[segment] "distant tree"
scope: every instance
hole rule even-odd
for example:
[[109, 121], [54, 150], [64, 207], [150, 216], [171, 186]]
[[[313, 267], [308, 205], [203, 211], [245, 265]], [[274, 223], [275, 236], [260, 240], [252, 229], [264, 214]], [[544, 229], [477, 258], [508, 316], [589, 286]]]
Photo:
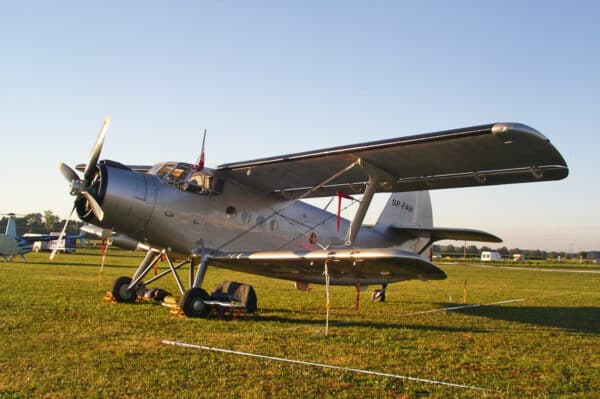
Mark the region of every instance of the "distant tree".
[[579, 258], [582, 259], [586, 259], [587, 255], [588, 254], [584, 251], [580, 251], [579, 254]]
[[42, 224], [43, 220], [43, 218], [42, 214], [38, 213], [32, 213], [25, 215], [25, 218], [27, 226], [31, 226], [36, 227]]
[[509, 251], [507, 247], [505, 246], [502, 247], [496, 250], [501, 254], [504, 257], [509, 255]]
[[457, 251], [455, 247], [452, 244], [448, 244], [446, 247], [445, 251], [448, 255], [452, 255], [457, 253]]
[[521, 249], [517, 248], [513, 248], [508, 251], [509, 253], [509, 255], [518, 254], [520, 254], [524, 252]]
[[467, 247], [467, 254], [472, 255], [477, 255], [480, 253], [475, 245], [471, 245]]
[[27, 227], [26, 228], [27, 232], [32, 233], [43, 233], [44, 231], [43, 215], [40, 213], [31, 213], [24, 216], [24, 219]]
[[16, 230], [18, 235], [20, 235], [26, 232], [27, 228], [26, 220], [22, 217], [16, 217], [15, 220]]
[[534, 250], [528, 252], [530, 252], [527, 256], [528, 258], [535, 259], [542, 259], [542, 252], [538, 249]]
[[45, 210], [43, 213], [44, 224], [45, 228], [49, 231], [54, 229], [56, 225], [58, 225], [60, 220], [61, 219], [50, 210]]
[[493, 250], [489, 247], [487, 246], [483, 246], [480, 248], [480, 252], [487, 251], [491, 251]]

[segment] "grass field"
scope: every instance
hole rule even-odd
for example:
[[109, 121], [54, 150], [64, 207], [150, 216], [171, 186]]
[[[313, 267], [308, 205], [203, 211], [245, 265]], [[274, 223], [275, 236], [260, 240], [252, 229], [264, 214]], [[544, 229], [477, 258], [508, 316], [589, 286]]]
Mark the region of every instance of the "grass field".
[[[317, 285], [307, 292], [297, 292], [289, 282], [209, 268], [204, 285], [210, 291], [223, 279], [252, 283], [259, 297], [259, 312], [249, 318], [232, 321], [181, 318], [170, 314], [167, 308], [150, 302], [129, 305], [100, 303], [116, 276], [131, 275], [143, 254], [110, 249], [100, 288], [98, 278], [99, 252], [89, 248], [70, 255], [61, 254], [53, 264], [47, 263], [47, 254], [28, 254], [28, 262], [0, 263], [0, 398], [40, 397], [141, 397], [179, 398], [216, 397], [445, 397], [600, 397], [600, 274], [483, 268], [472, 265], [441, 265], [448, 275], [445, 281], [400, 283], [389, 286], [386, 303], [371, 303], [368, 290], [362, 293], [360, 310], [356, 312], [354, 287], [332, 287], [332, 308], [329, 335], [325, 335], [325, 289]], [[160, 340], [180, 341], [192, 344], [385, 373], [482, 388], [487, 391], [289, 363], [216, 352], [161, 345]], [[441, 312], [442, 308], [462, 305], [465, 280], [467, 287], [467, 304], [482, 305]], [[173, 278], [160, 279], [157, 286], [177, 293]], [[188, 273], [181, 271], [185, 282]]]

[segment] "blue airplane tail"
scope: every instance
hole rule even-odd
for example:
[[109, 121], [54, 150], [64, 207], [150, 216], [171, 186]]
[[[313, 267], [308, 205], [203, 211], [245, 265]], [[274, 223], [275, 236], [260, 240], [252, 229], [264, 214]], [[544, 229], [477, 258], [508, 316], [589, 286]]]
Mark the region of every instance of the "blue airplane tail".
[[8, 236], [13, 237], [13, 238], [17, 236], [16, 229], [16, 218], [13, 214], [9, 215], [9, 219], [6, 228], [6, 232], [4, 233]]

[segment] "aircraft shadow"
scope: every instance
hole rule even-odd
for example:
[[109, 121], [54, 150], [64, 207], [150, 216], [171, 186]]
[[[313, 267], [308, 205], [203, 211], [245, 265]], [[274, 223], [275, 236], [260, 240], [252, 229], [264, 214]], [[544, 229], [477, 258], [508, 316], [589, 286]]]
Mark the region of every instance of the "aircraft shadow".
[[[100, 268], [100, 260], [98, 264], [82, 263], [76, 262], [62, 263], [56, 262], [52, 263], [48, 262], [39, 262], [29, 261], [23, 264], [30, 265], [41, 265], [46, 266], [50, 265], [62, 267], [73, 267], [71, 266], [83, 267]], [[132, 270], [132, 265], [115, 265], [105, 264], [103, 268], [124, 268]]]
[[499, 320], [525, 323], [540, 326], [559, 328], [570, 331], [587, 333], [600, 334], [600, 307], [546, 307], [526, 306], [512, 307], [496, 305], [486, 305], [484, 306], [454, 310], [465, 315], [486, 317]]

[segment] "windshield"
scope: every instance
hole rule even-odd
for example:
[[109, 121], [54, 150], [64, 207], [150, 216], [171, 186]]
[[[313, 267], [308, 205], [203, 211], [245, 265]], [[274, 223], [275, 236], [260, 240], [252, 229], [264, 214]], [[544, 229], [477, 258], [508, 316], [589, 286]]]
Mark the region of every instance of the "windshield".
[[204, 168], [200, 171], [196, 170], [195, 165], [186, 163], [168, 162], [157, 164], [150, 169], [148, 173], [160, 177], [163, 182], [175, 185], [175, 187], [184, 191], [190, 191], [205, 194], [214, 194], [222, 191], [222, 185], [220, 180], [214, 178], [214, 171], [209, 168]]

